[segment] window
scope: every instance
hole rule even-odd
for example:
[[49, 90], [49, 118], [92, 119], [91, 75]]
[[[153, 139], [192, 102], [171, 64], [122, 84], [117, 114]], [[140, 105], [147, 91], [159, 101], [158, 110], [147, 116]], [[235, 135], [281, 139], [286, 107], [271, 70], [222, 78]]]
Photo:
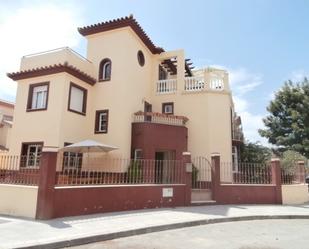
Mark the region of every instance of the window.
[[71, 83], [70, 86], [69, 95], [68, 110], [79, 114], [85, 115], [86, 113], [87, 94], [87, 90], [73, 83]]
[[43, 143], [39, 142], [40, 143], [23, 143], [22, 146], [21, 166], [22, 167], [39, 167], [40, 158], [42, 150]]
[[174, 112], [174, 103], [172, 102], [168, 102], [170, 103], [163, 103], [162, 106], [162, 113], [167, 114], [173, 114]]
[[45, 110], [47, 109], [48, 99], [49, 86], [49, 82], [42, 82], [44, 83], [32, 84], [29, 87], [28, 99], [27, 106], [27, 111], [34, 111]]
[[234, 172], [238, 172], [238, 151], [236, 146], [232, 146], [232, 171]]
[[153, 121], [152, 120], [152, 116], [150, 115], [145, 114], [147, 113], [151, 113], [152, 111], [152, 105], [149, 103], [145, 101], [144, 104], [144, 113], [145, 111], [144, 121], [149, 122]]
[[111, 79], [111, 60], [107, 58], [103, 59], [100, 63], [99, 68], [99, 81], [107, 81]]
[[142, 149], [135, 149], [134, 152], [134, 160], [138, 160], [142, 159]]
[[144, 66], [145, 62], [145, 58], [143, 53], [140, 49], [137, 54], [138, 62], [140, 66]]
[[95, 127], [95, 133], [107, 133], [108, 131], [108, 121], [109, 111], [107, 110], [98, 110], [97, 112], [96, 110]]
[[[68, 152], [64, 152], [63, 155], [63, 169], [66, 170], [72, 170], [77, 169], [75, 170], [81, 169], [82, 165], [82, 159], [83, 155], [82, 153]], [[67, 142], [63, 144], [65, 145], [63, 146], [67, 146], [73, 144], [71, 143], [67, 143]]]

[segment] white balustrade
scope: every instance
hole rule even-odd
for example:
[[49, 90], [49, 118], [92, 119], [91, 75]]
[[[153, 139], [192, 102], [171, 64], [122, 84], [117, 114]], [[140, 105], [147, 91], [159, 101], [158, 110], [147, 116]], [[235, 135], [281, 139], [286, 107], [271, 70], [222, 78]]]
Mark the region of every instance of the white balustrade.
[[185, 80], [185, 91], [201, 91], [205, 89], [206, 87], [206, 83], [204, 79], [204, 77], [186, 77]]
[[220, 91], [224, 90], [224, 84], [223, 79], [217, 78], [211, 78], [210, 81], [210, 89], [212, 90], [216, 90]]
[[177, 79], [167, 79], [165, 80], [161, 80], [157, 81], [157, 87], [156, 92], [159, 94], [175, 93], [177, 89]]
[[146, 122], [147, 123], [154, 123], [171, 125], [180, 126], [184, 126], [187, 121], [188, 120], [184, 117], [177, 116], [171, 115], [166, 115], [166, 114], [147, 112], [149, 113], [142, 112], [138, 112], [134, 114], [133, 118], [133, 122], [136, 123], [142, 123]]
[[[198, 92], [208, 90], [223, 91], [224, 89], [224, 83], [223, 79], [214, 77], [215, 78], [210, 78], [207, 82], [203, 76], [195, 76], [191, 77], [185, 77], [184, 82], [184, 90], [187, 92]], [[157, 94], [164, 94], [175, 93], [177, 89], [177, 79], [167, 79], [165, 80], [159, 80], [157, 81], [156, 90]]]

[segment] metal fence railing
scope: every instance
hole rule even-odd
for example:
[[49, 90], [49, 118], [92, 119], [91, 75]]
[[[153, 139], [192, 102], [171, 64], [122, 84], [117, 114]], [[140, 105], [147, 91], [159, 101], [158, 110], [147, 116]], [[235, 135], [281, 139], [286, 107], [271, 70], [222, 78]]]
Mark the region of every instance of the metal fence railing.
[[112, 185], [131, 184], [181, 184], [185, 183], [185, 174], [183, 164], [183, 162], [179, 160], [152, 160], [140, 159], [136, 160], [132, 159], [119, 159], [87, 157], [81, 159], [80, 157], [72, 157], [74, 158], [63, 157], [62, 164], [62, 169], [56, 173], [56, 185], [60, 186], [71, 185], [101, 185], [108, 184]]
[[32, 185], [37, 185], [39, 178], [39, 166], [38, 168], [40, 158], [38, 157], [25, 156], [7, 155], [0, 155], [0, 184], [9, 184]]
[[204, 157], [194, 157], [196, 158], [192, 158], [192, 189], [211, 189], [212, 184], [212, 180], [211, 175], [212, 174], [211, 169], [211, 163]]
[[220, 176], [221, 182], [227, 183], [238, 184], [272, 184], [272, 180], [271, 169], [270, 164], [248, 163], [238, 163], [236, 166], [235, 163], [229, 162], [221, 162], [220, 171], [221, 171]]
[[289, 166], [281, 169], [281, 178], [282, 184], [287, 185], [296, 184], [300, 184], [305, 183], [305, 178], [306, 174], [304, 166], [296, 163], [294, 164]]

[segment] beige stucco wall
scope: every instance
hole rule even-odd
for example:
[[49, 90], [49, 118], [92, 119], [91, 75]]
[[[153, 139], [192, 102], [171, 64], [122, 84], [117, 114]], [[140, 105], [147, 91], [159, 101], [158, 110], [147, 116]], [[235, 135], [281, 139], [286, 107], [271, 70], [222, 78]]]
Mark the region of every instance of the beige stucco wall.
[[[110, 58], [112, 62], [112, 72], [110, 81], [102, 82], [98, 82], [93, 88], [94, 92], [93, 105], [93, 110], [90, 115], [91, 125], [90, 125], [92, 134], [91, 138], [101, 142], [119, 147], [119, 150], [110, 153], [116, 156], [126, 158], [130, 158], [131, 138], [131, 125], [133, 113], [139, 110], [143, 110], [144, 100], [149, 100], [152, 84], [151, 85], [152, 71], [152, 55], [131, 29], [127, 28], [117, 30], [94, 35], [88, 37], [88, 58], [93, 62], [97, 73], [100, 61], [105, 58]], [[101, 110], [103, 109], [109, 109], [109, 125], [107, 134], [94, 134], [94, 128], [95, 110]], [[139, 50], [143, 51], [145, 58], [145, 65], [142, 67], [138, 64], [137, 53]]]
[[[51, 75], [22, 80], [18, 82], [14, 120], [11, 136], [10, 147], [10, 154], [16, 155], [20, 154], [22, 142], [44, 142], [44, 146], [59, 146], [60, 140], [60, 128], [62, 117], [62, 110], [67, 104], [68, 100], [64, 97], [65, 93], [64, 91], [66, 80], [66, 73], [60, 73]], [[40, 111], [26, 112], [27, 103], [29, 87], [30, 84], [38, 83], [48, 81], [50, 82], [49, 88], [48, 107], [46, 111]]]
[[6, 125], [1, 126], [3, 127], [0, 126], [0, 145], [4, 146], [6, 148], [10, 147], [9, 146], [10, 137], [11, 133], [11, 127], [12, 126], [4, 124]]
[[34, 186], [9, 185], [4, 184], [0, 184], [0, 215], [9, 215], [26, 217], [31, 218], [35, 218], [37, 200], [38, 188]]
[[[184, 61], [185, 55], [183, 50], [170, 51], [157, 55], [153, 55], [135, 33], [129, 27], [88, 36], [87, 58], [92, 63], [84, 62], [68, 51], [58, 51], [54, 55], [48, 54], [43, 56], [23, 58], [21, 68], [26, 69], [42, 65], [57, 63], [72, 57], [71, 61], [78, 67], [88, 72], [94, 72], [93, 76], [98, 77], [98, 67], [101, 60], [105, 58], [110, 58], [112, 62], [112, 73], [110, 81], [97, 82], [93, 87], [70, 75], [63, 73], [23, 80], [19, 81], [16, 102], [15, 120], [12, 131], [12, 137], [10, 146], [12, 154], [19, 154], [22, 142], [44, 141], [44, 146], [62, 147], [65, 141], [72, 143], [87, 139], [93, 139], [100, 142], [116, 146], [120, 149], [109, 153], [111, 157], [130, 158], [131, 142], [131, 126], [133, 113], [144, 109], [144, 101], [152, 103], [154, 112], [162, 112], [162, 102], [174, 102], [174, 114], [187, 116], [189, 120], [188, 125], [188, 144], [192, 157], [199, 156], [204, 156], [210, 159], [210, 154], [214, 152], [220, 152], [222, 161], [231, 161], [231, 130], [230, 109], [232, 105], [228, 84], [224, 91], [205, 91], [197, 93], [184, 93]], [[155, 91], [158, 78], [158, 66], [161, 60], [177, 56], [178, 61], [177, 88], [176, 94], [157, 95]], [[48, 111], [26, 112], [29, 84], [37, 83], [50, 80]], [[88, 89], [87, 108], [86, 116], [81, 115], [67, 111], [69, 88], [70, 81]], [[109, 109], [109, 125], [107, 134], [94, 134], [95, 116], [95, 110]], [[138, 50], [142, 50], [145, 56], [145, 64], [142, 68], [138, 63], [137, 55]], [[206, 72], [201, 72], [206, 76]]]
[[283, 204], [291, 205], [296, 204], [302, 204], [308, 202], [309, 200], [308, 185], [306, 184], [296, 184], [294, 185], [282, 185], [282, 200]]
[[[2, 124], [4, 125], [0, 125], [0, 145], [6, 147], [4, 148], [8, 148], [9, 147], [9, 143], [11, 131], [11, 126], [8, 124]], [[13, 116], [14, 112], [14, 107], [10, 107], [5, 104], [2, 103], [0, 99], [0, 122], [2, 121], [3, 117], [3, 115]]]

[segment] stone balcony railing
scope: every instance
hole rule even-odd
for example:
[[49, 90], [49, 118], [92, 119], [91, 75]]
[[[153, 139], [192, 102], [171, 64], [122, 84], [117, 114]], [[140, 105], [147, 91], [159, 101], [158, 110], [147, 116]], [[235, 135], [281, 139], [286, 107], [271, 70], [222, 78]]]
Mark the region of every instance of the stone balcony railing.
[[[192, 77], [185, 77], [183, 91], [186, 92], [200, 92], [209, 90], [216, 91], [223, 91], [225, 88], [223, 80], [218, 78], [211, 78], [207, 80], [202, 76], [196, 76]], [[164, 80], [158, 80], [156, 84], [156, 93], [159, 94], [167, 94], [176, 93], [176, 92], [179, 87], [177, 84], [177, 79], [166, 79]]]
[[232, 140], [242, 142], [244, 141], [244, 137], [242, 129], [240, 129], [234, 128], [232, 131]]
[[142, 123], [146, 122], [151, 123], [165, 124], [168, 125], [183, 126], [187, 123], [188, 119], [187, 117], [181, 116], [172, 115], [168, 114], [164, 114], [155, 112], [144, 112], [140, 111], [133, 114], [133, 123]]

